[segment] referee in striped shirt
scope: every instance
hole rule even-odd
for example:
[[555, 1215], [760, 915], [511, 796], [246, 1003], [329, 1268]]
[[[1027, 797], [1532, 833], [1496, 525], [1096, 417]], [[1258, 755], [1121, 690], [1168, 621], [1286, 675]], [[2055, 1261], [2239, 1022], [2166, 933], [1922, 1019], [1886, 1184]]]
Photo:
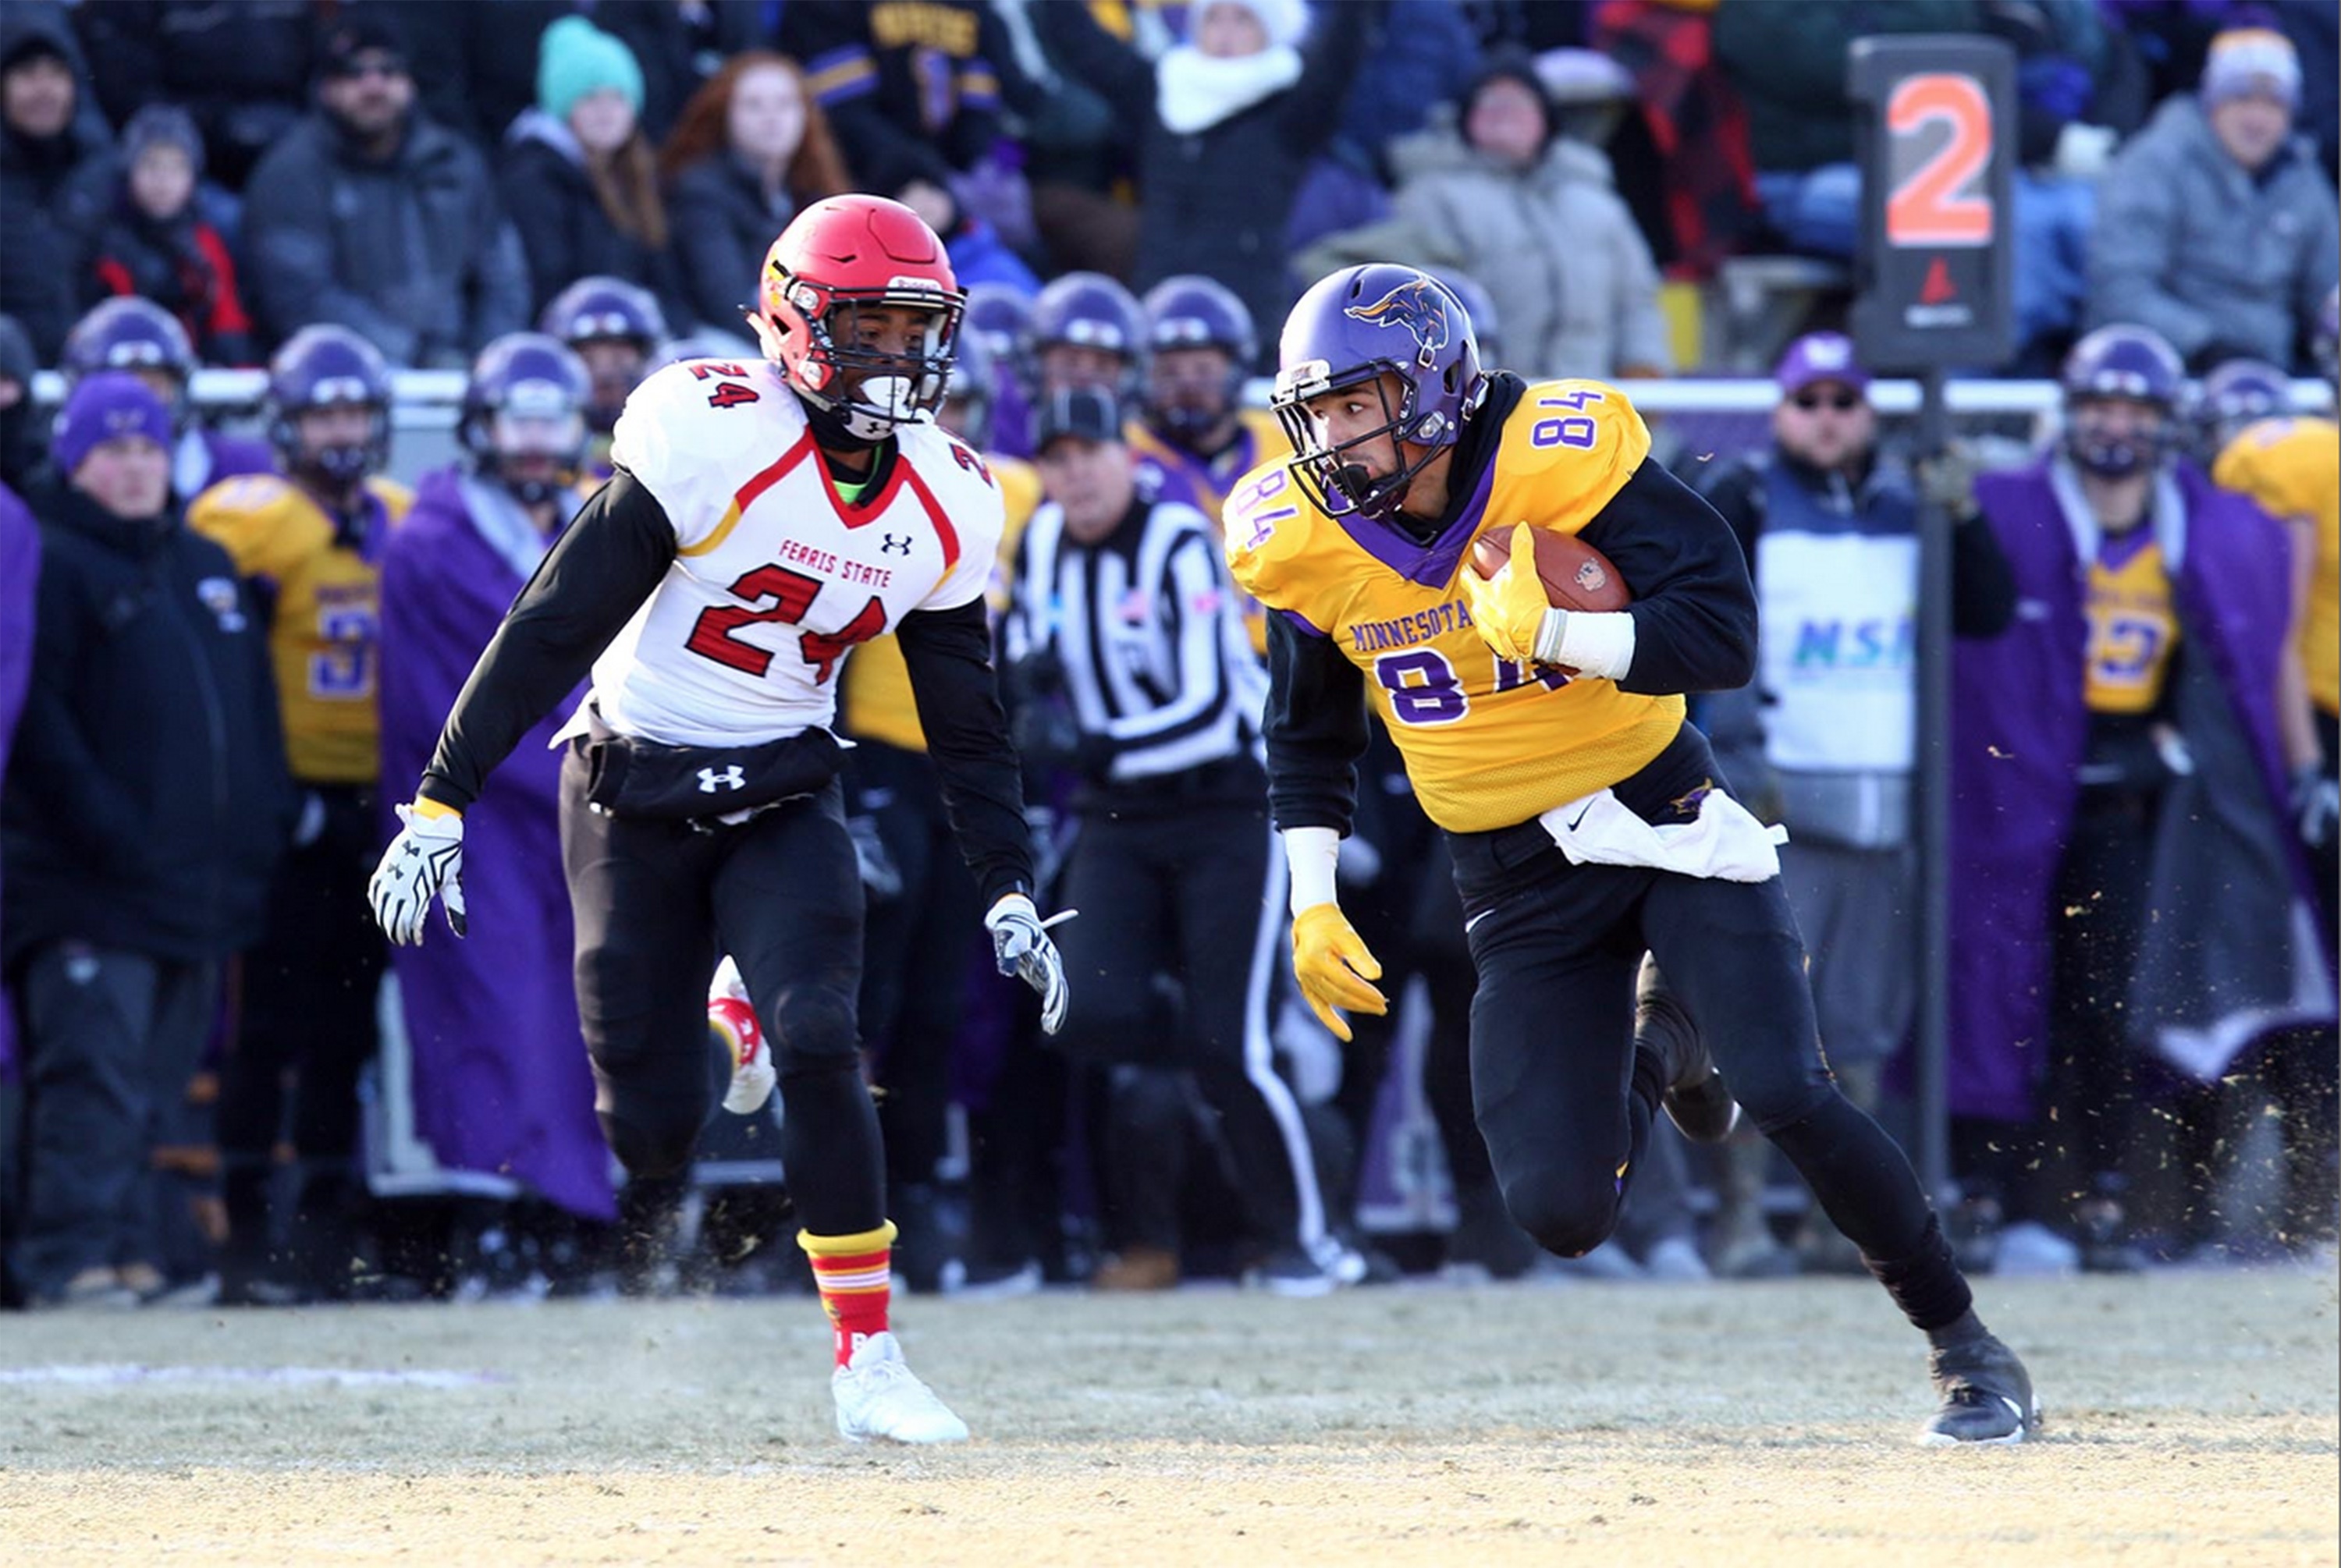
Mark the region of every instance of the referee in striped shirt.
[[[1103, 390], [1057, 391], [1036, 413], [1037, 460], [1048, 496], [1020, 541], [1012, 603], [1002, 631], [1011, 687], [1060, 717], [1052, 727], [1026, 713], [1019, 736], [1058, 730], [1053, 750], [1079, 777], [1072, 804], [1081, 824], [1057, 903], [1083, 912], [1058, 936], [1081, 998], [1059, 1042], [1076, 1058], [1111, 1065], [1113, 1103], [1099, 1158], [1115, 1257], [1099, 1283], [1163, 1286], [1177, 1279], [1178, 1153], [1183, 1146], [1183, 1081], [1162, 1067], [1188, 1069], [1217, 1119], [1249, 1206], [1258, 1247], [1248, 1282], [1285, 1295], [1321, 1295], [1336, 1285], [1343, 1250], [1331, 1236], [1298, 1101], [1273, 1065], [1268, 1011], [1287, 892], [1265, 812], [1265, 771], [1256, 753], [1265, 685], [1227, 577], [1216, 528], [1155, 467], [1138, 462], [1123, 442], [1123, 412]], [[1166, 973], [1180, 983], [1174, 1024], [1156, 983]]]

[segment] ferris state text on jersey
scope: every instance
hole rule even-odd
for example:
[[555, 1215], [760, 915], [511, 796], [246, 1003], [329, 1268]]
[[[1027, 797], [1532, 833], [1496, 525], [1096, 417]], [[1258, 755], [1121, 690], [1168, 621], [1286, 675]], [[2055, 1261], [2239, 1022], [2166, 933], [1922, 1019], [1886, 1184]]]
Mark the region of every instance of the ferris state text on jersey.
[[922, 422], [900, 425], [856, 499], [842, 494], [826, 471], [797, 398], [769, 362], [693, 360], [665, 368], [637, 387], [615, 427], [612, 457], [656, 498], [677, 532], [677, 557], [665, 580], [595, 663], [592, 681], [603, 719], [620, 732], [678, 745], [719, 746], [783, 738], [810, 727], [830, 728], [835, 716], [838, 666], [853, 647], [892, 630], [911, 611], [956, 608], [982, 596], [992, 571], [1004, 521], [1000, 491], [982, 458], [938, 427]]
[[1420, 544], [1388, 525], [1357, 516], [1330, 517], [1313, 504], [1282, 461], [1262, 466], [1238, 482], [1224, 509], [1230, 566], [1240, 588], [1310, 632], [1328, 639], [1363, 672], [1369, 698], [1400, 749], [1427, 815], [1450, 831], [1485, 831], [1516, 823], [1627, 778], [1663, 750], [1683, 721], [1683, 699], [1628, 693], [1608, 680], [1569, 677], [1552, 666], [1522, 666], [1497, 657], [1471, 625], [1459, 579], [1475, 539], [1490, 529], [1518, 522], [1573, 535], [1594, 520], [1649, 454], [1649, 432], [1624, 393], [1603, 383], [1571, 379], [1527, 386], [1461, 513], [1432, 540]]

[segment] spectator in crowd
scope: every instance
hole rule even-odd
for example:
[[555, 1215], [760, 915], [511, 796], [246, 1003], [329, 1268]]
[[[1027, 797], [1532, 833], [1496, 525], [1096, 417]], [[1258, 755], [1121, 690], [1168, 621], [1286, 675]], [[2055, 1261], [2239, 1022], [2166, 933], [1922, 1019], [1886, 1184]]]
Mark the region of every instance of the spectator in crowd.
[[1672, 365], [1657, 296], [1658, 276], [1648, 245], [1613, 186], [1608, 161], [1595, 147], [1556, 134], [1556, 116], [1533, 63], [1522, 55], [1494, 58], [1461, 102], [1456, 120], [1393, 144], [1390, 157], [1400, 176], [1392, 216], [1387, 222], [1328, 239], [1300, 258], [1302, 273], [1314, 277], [1352, 263], [1381, 260], [1462, 269], [1487, 289], [1505, 325], [1509, 352], [1529, 374], [1607, 377], [1665, 373]]
[[1714, 15], [1706, 6], [1660, 0], [1605, 0], [1596, 14], [1591, 45], [1623, 66], [1633, 81], [1640, 114], [1626, 122], [1608, 144], [1656, 261], [1671, 273], [1706, 279], [1758, 226], [1748, 114], [1716, 45]]
[[644, 90], [640, 68], [623, 44], [581, 16], [555, 21], [541, 40], [537, 104], [516, 118], [507, 135], [499, 176], [504, 203], [520, 238], [531, 276], [533, 315], [566, 286], [586, 275], [613, 275], [665, 294], [672, 290], [667, 214], [653, 154], [638, 119]]
[[417, 112], [404, 44], [384, 7], [354, 10], [326, 37], [316, 112], [275, 144], [254, 172], [244, 216], [244, 243], [256, 312], [264, 328], [279, 340], [314, 321], [336, 322], [364, 335], [395, 366], [460, 369], [482, 343], [527, 320], [528, 278], [518, 240], [504, 218], [483, 160], [471, 144]]
[[177, 319], [202, 362], [234, 366], [251, 363], [256, 350], [227, 243], [197, 210], [196, 191], [204, 168], [204, 146], [193, 119], [180, 109], [158, 102], [138, 110], [123, 131], [119, 162], [107, 164], [105, 183], [111, 188], [90, 204], [96, 214], [83, 294], [88, 303], [112, 296], [138, 296], [157, 303]]
[[1771, 228], [1794, 250], [1841, 259], [1852, 256], [1858, 234], [1859, 179], [1855, 164], [1855, 108], [1848, 90], [1848, 45], [1857, 38], [1891, 35], [1973, 33], [1980, 21], [1976, 0], [1850, 0], [1819, 8], [1759, 4], [1718, 5], [1713, 23], [1715, 55], [1746, 104], [1758, 194]]
[[1320, 8], [1306, 43], [1310, 15], [1300, 0], [1210, 0], [1190, 9], [1191, 35], [1151, 63], [1101, 28], [1085, 6], [1046, 6], [1042, 19], [1051, 48], [1069, 68], [1102, 91], [1137, 144], [1141, 225], [1136, 286], [1144, 290], [1171, 275], [1210, 276], [1236, 293], [1256, 322], [1280, 320], [1290, 297], [1284, 238], [1296, 194], [1310, 165], [1338, 127], [1340, 109], [1385, 0], [1362, 0]]
[[2182, 372], [2175, 350], [2147, 329], [2102, 328], [2077, 343], [2065, 372], [2066, 432], [2058, 450], [2027, 468], [1978, 479], [1973, 496], [2013, 569], [2018, 602], [2037, 606], [1996, 640], [1958, 641], [1951, 706], [1952, 895], [1950, 1095], [1965, 1170], [2010, 1218], [2076, 1233], [2082, 1267], [2135, 1267], [2123, 1159], [2137, 1132], [2140, 1053], [2160, 1056], [2200, 1084], [2215, 1084], [2258, 1034], [2332, 1018], [2330, 961], [2300, 936], [2294, 908], [2299, 868], [2276, 710], [2292, 592], [2283, 531], [2251, 502], [2220, 491], [2177, 452]]
[[[413, 497], [378, 472], [388, 459], [391, 382], [381, 354], [349, 328], [322, 323], [295, 333], [271, 363], [268, 407], [282, 473], [233, 479], [205, 491], [189, 508], [189, 526], [227, 549], [264, 610], [292, 780], [302, 799], [299, 824], [271, 894], [265, 933], [243, 962], [241, 1027], [221, 1068], [216, 1125], [228, 1233], [221, 1257], [218, 1302], [246, 1306], [349, 1295], [357, 1192], [358, 1077], [375, 1048], [375, 1005], [385, 947], [365, 908], [364, 883], [379, 850], [376, 559]], [[279, 1249], [271, 1202], [288, 1067], [297, 1079], [290, 1136], [297, 1164], [297, 1196]]]
[[0, 310], [16, 317], [41, 363], [53, 362], [77, 313], [82, 239], [94, 215], [86, 208], [95, 187], [86, 171], [98, 161], [106, 144], [101, 127], [94, 129], [75, 117], [83, 86], [76, 74], [75, 42], [61, 12], [46, 6], [11, 6], [0, 17], [0, 213], [5, 213], [6, 240], [0, 246]]
[[[1266, 1010], [1284, 892], [1267, 835], [1264, 776], [1253, 752], [1263, 687], [1226, 577], [1215, 527], [1190, 503], [1158, 494], [1123, 442], [1124, 412], [1111, 390], [1081, 385], [1046, 394], [1035, 434], [1048, 498], [1021, 539], [1004, 638], [1011, 689], [1020, 692], [1019, 751], [1078, 775], [1072, 807], [1082, 821], [1059, 902], [1085, 913], [1064, 931], [1067, 972], [1082, 977], [1084, 999], [1062, 1037], [1068, 1055], [1107, 1069], [1109, 1126], [1097, 1146], [1112, 1258], [1093, 1281], [1101, 1288], [1165, 1288], [1180, 1277], [1178, 1204], [1186, 1141], [1187, 1073], [1217, 1115], [1261, 1254], [1250, 1280], [1281, 1295], [1320, 1295], [1336, 1287], [1342, 1249], [1331, 1233], [1300, 1108], [1274, 1065]], [[1154, 983], [1158, 972], [1175, 978], [1182, 997], [1169, 1007]]]
[[648, 290], [617, 277], [586, 275], [563, 289], [544, 307], [537, 330], [563, 342], [584, 364], [591, 379], [591, 398], [585, 413], [590, 432], [589, 470], [606, 476], [610, 437], [629, 394], [659, 362], [654, 357], [668, 339], [665, 318], [654, 295]]
[[2154, 329], [2197, 369], [2241, 355], [2300, 368], [2318, 307], [2341, 277], [2341, 210], [2332, 183], [2292, 126], [2300, 92], [2300, 64], [2288, 39], [2268, 28], [2236, 28], [2214, 39], [2197, 94], [2173, 96], [2117, 155], [2107, 175], [2091, 253], [2090, 324], [2135, 323]]
[[[1820, 1037], [1841, 1089], [1861, 1108], [1877, 1114], [1885, 1070], [1910, 1034], [1918, 990], [1913, 788], [1919, 545], [1918, 493], [1905, 466], [1879, 450], [1868, 375], [1845, 335], [1817, 332], [1796, 340], [1777, 366], [1771, 444], [1726, 465], [1703, 486], [1707, 499], [1733, 528], [1751, 569], [1759, 610], [1758, 678], [1747, 688], [1710, 696], [1705, 714], [1718, 761], [1735, 788], [1791, 832], [1781, 852], [1783, 882], [1806, 945]], [[1997, 636], [2015, 613], [2008, 563], [1953, 472], [1959, 525], [1952, 531], [1953, 630], [1971, 639]], [[1713, 1252], [1725, 1274], [1770, 1268], [1778, 1262], [1761, 1210], [1746, 1200], [1760, 1190], [1769, 1150], [1741, 1139], [1726, 1147], [1733, 1170]], [[1816, 1210], [1804, 1250], [1827, 1264], [1834, 1237]]]
[[684, 300], [697, 323], [736, 332], [748, 302], [742, 298], [743, 281], [755, 278], [772, 239], [805, 203], [845, 192], [853, 186], [821, 107], [812, 100], [803, 74], [792, 60], [775, 54], [756, 50], [730, 59], [689, 101], [661, 154], [661, 167], [669, 185], [671, 229], [687, 239], [677, 253]]
[[[469, 909], [493, 942], [433, 942], [393, 950], [412, 1054], [416, 1131], [446, 1169], [504, 1175], [573, 1215], [603, 1222], [616, 1216], [609, 1154], [593, 1115], [594, 1091], [572, 986], [573, 917], [563, 881], [556, 807], [561, 753], [550, 744], [573, 698], [524, 738], [470, 808]], [[554, 340], [523, 332], [493, 342], [473, 369], [460, 431], [468, 459], [423, 475], [412, 512], [391, 534], [381, 557], [380, 744], [384, 798], [403, 794], [429, 763], [445, 714], [513, 602], [582, 501], [574, 479], [585, 449], [590, 379], [582, 362]]]
[[87, 46], [96, 98], [115, 124], [124, 124], [150, 104], [184, 104], [197, 129], [204, 150], [195, 162], [230, 192], [241, 192], [260, 156], [299, 121], [307, 107], [305, 89], [314, 77], [321, 8], [308, 0], [246, 0], [235, 5], [185, 5], [165, 0], [110, 0], [101, 5], [75, 4], [73, 22]]
[[212, 430], [205, 424], [191, 397], [191, 382], [197, 366], [192, 346], [179, 322], [160, 305], [140, 297], [118, 297], [103, 301], [78, 322], [67, 336], [59, 362], [69, 382], [105, 370], [127, 371], [144, 382], [170, 412], [175, 433], [171, 454], [173, 493], [184, 505], [215, 482], [236, 475], [271, 472], [275, 463], [267, 443]]
[[274, 695], [259, 616], [224, 551], [184, 527], [170, 491], [170, 414], [136, 377], [109, 371], [76, 383], [55, 425], [51, 458], [65, 486], [45, 506], [32, 687], [0, 809], [6, 894], [6, 968], [19, 978], [28, 1090], [24, 1200], [15, 1267], [36, 1304], [129, 1305], [164, 1287], [147, 1155], [162, 1119], [181, 1098], [213, 1022], [221, 964], [259, 934], [270, 874], [294, 826]]
[[[789, 42], [804, 62], [810, 84], [862, 187], [908, 204], [949, 244], [971, 216], [998, 223], [1001, 199], [1013, 205], [1022, 189], [1021, 174], [994, 159], [1001, 143], [1001, 73], [1015, 69], [1011, 49], [986, 0], [794, 0], [785, 22]], [[1017, 240], [1030, 237], [1030, 194], [1021, 194], [1022, 209]], [[968, 282], [954, 253], [954, 272]]]
[[23, 495], [35, 489], [44, 462], [40, 431], [34, 417], [33, 380], [37, 369], [30, 342], [15, 317], [0, 313], [0, 482]]
[[644, 88], [640, 117], [647, 135], [662, 142], [677, 123], [683, 106], [733, 55], [771, 46], [774, 41], [765, 17], [777, 8], [786, 19], [788, 8], [769, 6], [761, 0], [599, 0], [592, 8], [594, 22], [624, 42], [643, 69]]
[[537, 100], [538, 40], [553, 23], [569, 15], [593, 12], [598, 7], [583, 0], [494, 0], [493, 4], [416, 6], [364, 0], [356, 12], [400, 14], [408, 25], [405, 55], [423, 116], [482, 150], [494, 147], [515, 119]]

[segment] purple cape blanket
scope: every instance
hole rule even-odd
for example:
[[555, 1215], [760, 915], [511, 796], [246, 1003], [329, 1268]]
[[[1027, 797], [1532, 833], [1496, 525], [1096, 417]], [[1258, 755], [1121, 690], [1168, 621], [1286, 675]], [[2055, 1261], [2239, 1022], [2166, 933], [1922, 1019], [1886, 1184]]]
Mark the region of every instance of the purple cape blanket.
[[[594, 1090], [573, 992], [573, 925], [562, 868], [556, 807], [560, 754], [547, 746], [575, 696], [526, 735], [466, 814], [463, 876], [470, 937], [458, 941], [434, 912], [421, 947], [393, 948], [412, 1052], [415, 1126], [443, 1167], [510, 1176], [561, 1206], [588, 1217], [615, 1217], [610, 1156], [593, 1113]], [[455, 470], [425, 475], [411, 514], [392, 534], [382, 562], [382, 799], [392, 803], [410, 799], [459, 690], [525, 580], [481, 534], [468, 513]]]
[[[2301, 947], [2293, 910], [2306, 877], [2290, 826], [2274, 696], [2288, 618], [2289, 545], [2281, 527], [2246, 499], [2218, 490], [2192, 464], [2179, 463], [2164, 495], [2184, 511], [2186, 537], [2176, 585], [2182, 639], [2173, 712], [2197, 759], [2197, 773], [2169, 789], [2157, 835], [2147, 946], [2131, 997], [2132, 1040], [2199, 1076], [2213, 1076], [2259, 1034], [2331, 1008], [2328, 968]], [[1950, 729], [1952, 905], [1949, 1091], [1954, 1114], [2014, 1121], [2029, 1120], [2047, 1050], [2053, 885], [2076, 805], [2089, 721], [2081, 692], [2086, 641], [2082, 558], [2047, 461], [1978, 480], [1977, 494], [2017, 576], [2017, 617], [2003, 636], [1956, 643]]]

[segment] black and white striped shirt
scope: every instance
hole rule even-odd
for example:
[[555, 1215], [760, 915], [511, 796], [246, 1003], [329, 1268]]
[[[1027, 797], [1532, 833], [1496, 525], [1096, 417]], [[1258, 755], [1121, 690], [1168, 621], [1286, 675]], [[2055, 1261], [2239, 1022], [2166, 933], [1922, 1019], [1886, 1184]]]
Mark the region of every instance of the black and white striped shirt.
[[1020, 542], [1013, 598], [1002, 631], [1010, 663], [1052, 651], [1060, 663], [1081, 731], [1114, 743], [1109, 782], [1158, 779], [1221, 760], [1255, 748], [1266, 691], [1264, 668], [1252, 650], [1225, 567], [1218, 534], [1207, 516], [1185, 502], [1151, 498], [1159, 477], [1141, 471], [1139, 497], [1111, 534], [1094, 544], [1081, 544], [1066, 531], [1062, 510], [1051, 501], [1037, 509]]

